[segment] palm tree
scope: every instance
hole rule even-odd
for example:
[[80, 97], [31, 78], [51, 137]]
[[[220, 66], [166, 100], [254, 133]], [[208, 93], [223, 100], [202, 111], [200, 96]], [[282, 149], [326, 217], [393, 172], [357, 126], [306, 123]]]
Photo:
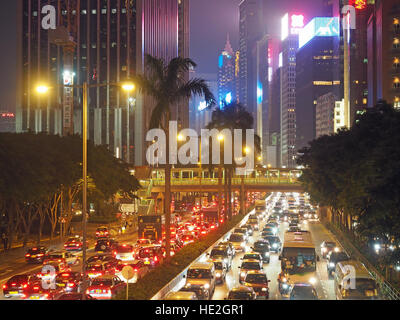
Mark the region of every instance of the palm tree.
[[170, 258], [170, 239], [171, 209], [170, 205], [171, 201], [171, 165], [169, 159], [169, 126], [171, 118], [171, 108], [177, 107], [178, 103], [195, 95], [204, 96], [208, 107], [215, 105], [215, 99], [205, 80], [197, 78], [187, 81], [185, 79], [185, 74], [192, 68], [197, 66], [195, 62], [190, 59], [178, 57], [173, 59], [166, 65], [163, 59], [156, 58], [150, 55], [146, 55], [146, 70], [144, 75], [136, 75], [135, 81], [139, 90], [154, 99], [155, 105], [151, 115], [149, 129], [162, 128], [166, 133], [166, 145], [167, 161], [165, 167], [165, 193], [164, 202], [166, 237], [166, 257]]
[[[240, 104], [236, 102], [232, 102], [231, 104], [224, 104], [222, 108], [217, 108], [213, 111], [211, 122], [207, 125], [207, 129], [217, 129], [220, 131], [224, 129], [229, 129], [232, 134], [235, 129], [247, 130], [253, 128], [254, 119], [250, 113]], [[224, 164], [225, 176], [224, 182], [225, 206], [225, 213], [227, 213], [228, 219], [232, 219], [232, 205], [231, 201], [232, 189], [232, 183], [233, 171], [235, 168], [235, 160], [232, 165]], [[259, 136], [255, 134], [254, 137], [254, 144], [255, 150], [252, 151], [257, 155], [261, 153], [261, 140]], [[242, 143], [246, 144], [246, 139], [245, 135], [241, 135], [243, 139]], [[243, 202], [242, 204], [242, 210], [243, 208]], [[221, 151], [222, 155], [223, 151]], [[243, 176], [242, 181], [243, 183]]]

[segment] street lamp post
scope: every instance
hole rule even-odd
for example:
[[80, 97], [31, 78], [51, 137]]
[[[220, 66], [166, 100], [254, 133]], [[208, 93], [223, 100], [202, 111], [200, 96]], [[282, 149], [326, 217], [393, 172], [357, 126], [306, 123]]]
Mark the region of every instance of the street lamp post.
[[[82, 247], [82, 272], [83, 278], [81, 291], [82, 293], [82, 299], [86, 301], [87, 277], [86, 268], [87, 246], [87, 220], [88, 216], [87, 209], [87, 186], [88, 182], [87, 175], [87, 145], [88, 135], [87, 131], [88, 115], [88, 91], [90, 87], [100, 87], [112, 85], [108, 83], [104, 84], [100, 84], [90, 85], [86, 81], [81, 85], [59, 86], [55, 86], [57, 87], [83, 88], [83, 110], [82, 123], [83, 130], [82, 134], [83, 144], [82, 143], [83, 150], [82, 173], [83, 182], [82, 191], [82, 213], [83, 217], [82, 222], [82, 238], [83, 242]], [[45, 85], [41, 85], [36, 88], [37, 93], [42, 94], [47, 94], [51, 87]], [[122, 85], [123, 90], [130, 92], [134, 90], [135, 85], [128, 83]], [[111, 84], [113, 85], [120, 86], [120, 84]]]

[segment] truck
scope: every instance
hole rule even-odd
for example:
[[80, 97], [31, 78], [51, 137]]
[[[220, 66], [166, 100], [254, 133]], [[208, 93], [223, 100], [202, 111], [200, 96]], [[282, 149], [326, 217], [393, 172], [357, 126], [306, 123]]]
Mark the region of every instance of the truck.
[[218, 223], [218, 208], [216, 207], [207, 207], [202, 209], [203, 219], [204, 222], [213, 223]]
[[142, 215], [138, 217], [138, 235], [139, 239], [149, 239], [158, 242], [162, 240], [162, 236], [163, 226], [165, 222], [165, 215]]
[[257, 214], [259, 212], [264, 214], [266, 211], [266, 201], [264, 200], [256, 200], [255, 203], [255, 210]]

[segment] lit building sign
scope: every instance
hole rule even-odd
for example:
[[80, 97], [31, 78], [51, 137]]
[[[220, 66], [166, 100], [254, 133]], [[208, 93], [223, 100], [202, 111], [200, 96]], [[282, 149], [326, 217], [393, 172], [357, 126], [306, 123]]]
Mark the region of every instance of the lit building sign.
[[3, 118], [15, 118], [15, 114], [13, 113], [2, 113], [1, 116]]
[[301, 48], [315, 37], [340, 37], [340, 22], [339, 17], [317, 17], [312, 20], [300, 31], [299, 36], [299, 48]]
[[279, 68], [283, 66], [283, 54], [282, 51], [279, 55], [279, 62], [278, 66]]
[[199, 103], [198, 110], [198, 111], [202, 111], [206, 109], [208, 107], [206, 101], [202, 101]]
[[230, 92], [226, 95], [225, 100], [225, 101], [227, 104], [231, 104], [232, 100], [232, 93]]
[[268, 72], [268, 76], [269, 82], [271, 82], [273, 78], [273, 68], [271, 67], [269, 67]]
[[353, 3], [353, 5], [356, 9], [361, 10], [365, 9], [367, 5], [367, 1], [365, 0], [354, 0]]
[[263, 88], [261, 83], [258, 83], [257, 90], [257, 103], [260, 104], [262, 103], [263, 99]]
[[281, 20], [281, 40], [284, 41], [289, 35], [289, 14], [287, 13]]

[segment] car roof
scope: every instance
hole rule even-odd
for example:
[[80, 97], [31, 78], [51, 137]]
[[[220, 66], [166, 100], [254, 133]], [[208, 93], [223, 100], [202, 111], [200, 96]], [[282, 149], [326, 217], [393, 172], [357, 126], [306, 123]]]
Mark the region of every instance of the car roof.
[[242, 260], [242, 263], [247, 262], [252, 262], [259, 263], [260, 261], [256, 259], [246, 259]]
[[185, 300], [190, 299], [197, 296], [194, 292], [190, 291], [180, 291], [176, 292], [172, 292], [170, 293], [166, 296], [166, 300]]
[[251, 293], [255, 290], [251, 288], [243, 285], [238, 285], [240, 286], [234, 287], [235, 288], [231, 289], [231, 292], [247, 292]]
[[247, 273], [248, 274], [261, 274], [266, 276], [267, 278], [267, 274], [264, 272], [260, 270], [252, 270]]
[[192, 264], [189, 268], [190, 269], [209, 269], [213, 267], [213, 262], [196, 262]]
[[100, 276], [92, 280], [111, 280], [116, 277], [119, 277], [116, 275], [104, 275]]

